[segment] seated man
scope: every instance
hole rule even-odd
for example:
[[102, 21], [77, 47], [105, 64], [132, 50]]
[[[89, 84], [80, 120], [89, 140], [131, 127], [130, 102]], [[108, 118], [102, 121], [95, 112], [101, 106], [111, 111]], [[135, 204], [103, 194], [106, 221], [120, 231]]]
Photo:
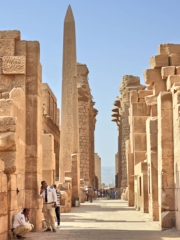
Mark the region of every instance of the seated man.
[[26, 208], [24, 208], [23, 211], [20, 212], [16, 215], [15, 215], [13, 223], [13, 233], [18, 239], [22, 239], [26, 237], [23, 237], [34, 228], [34, 225], [30, 223], [29, 222], [29, 217], [30, 209]]

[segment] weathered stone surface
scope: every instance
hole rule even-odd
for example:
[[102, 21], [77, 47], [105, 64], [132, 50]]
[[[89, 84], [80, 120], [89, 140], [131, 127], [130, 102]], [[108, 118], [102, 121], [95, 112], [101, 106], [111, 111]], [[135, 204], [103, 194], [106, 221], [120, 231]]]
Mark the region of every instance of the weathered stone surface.
[[3, 74], [26, 74], [26, 60], [25, 56], [5, 56], [3, 57], [2, 58], [2, 70]]
[[130, 93], [130, 98], [131, 102], [138, 102], [138, 92], [136, 90], [132, 90]]
[[50, 184], [54, 182], [55, 182], [54, 176], [55, 168], [55, 161], [54, 144], [54, 138], [52, 134], [43, 134], [42, 137], [42, 153], [43, 151], [42, 157], [43, 161], [42, 162], [42, 175], [43, 179], [47, 179], [45, 180]]
[[2, 75], [4, 74], [0, 75], [0, 93], [5, 93], [9, 92], [14, 88], [16, 88], [21, 87], [24, 91], [25, 89], [25, 75]]
[[27, 42], [25, 41], [18, 41], [17, 39], [15, 47], [15, 55], [18, 56], [26, 56], [26, 50]]
[[150, 58], [150, 67], [151, 69], [160, 68], [166, 66], [170, 65], [169, 64], [169, 58], [168, 54], [160, 54], [162, 55], [157, 55]]
[[134, 127], [133, 125], [134, 131], [134, 133], [145, 133], [146, 129], [146, 121], [148, 117], [149, 116], [134, 116], [133, 120], [134, 122]]
[[148, 107], [149, 106], [157, 104], [157, 96], [155, 95], [150, 95], [145, 97], [145, 101]]
[[20, 40], [20, 31], [18, 30], [11, 30], [9, 31], [0, 31], [0, 39], [13, 39]]
[[146, 151], [146, 134], [144, 133], [135, 133], [134, 136], [134, 146], [136, 151]]
[[178, 75], [171, 75], [167, 78], [166, 85], [167, 91], [169, 91], [173, 85], [173, 84], [177, 82], [178, 83], [180, 83], [180, 76]]
[[169, 57], [170, 66], [179, 66], [180, 64], [180, 53], [178, 54], [174, 53], [176, 54], [171, 54]]
[[176, 75], [180, 75], [180, 66], [177, 66], [175, 70]]
[[7, 56], [13, 56], [15, 52], [15, 43], [14, 39], [9, 39], [3, 40], [5, 39], [0, 39], [0, 57]]
[[[158, 180], [159, 192], [162, 192], [159, 196], [160, 210], [160, 219], [163, 227], [167, 227], [166, 222], [165, 224], [163, 214], [168, 215], [170, 211], [172, 213], [171, 218], [171, 222], [168, 223], [170, 228], [173, 224], [172, 219], [174, 215], [174, 182], [174, 164], [172, 143], [173, 139], [172, 122], [172, 93], [163, 92], [159, 94], [158, 99], [158, 141]], [[167, 153], [168, 150], [170, 154], [170, 158]], [[164, 153], [166, 150], [166, 154], [162, 154]]]
[[166, 91], [166, 82], [163, 80], [158, 81], [160, 82], [154, 82], [153, 85], [153, 95], [157, 96], [161, 91]]
[[139, 90], [138, 93], [138, 97], [144, 99], [146, 96], [154, 94], [153, 93], [153, 91], [149, 90]]
[[146, 84], [151, 84], [155, 82], [158, 82], [162, 80], [161, 75], [161, 69], [148, 69], [144, 71], [144, 80]]
[[161, 69], [161, 73], [162, 79], [165, 79], [163, 80], [168, 79], [166, 78], [170, 75], [175, 75], [175, 68], [176, 70], [175, 66], [170, 66], [166, 67], [162, 67]]
[[169, 43], [165, 44], [160, 44], [158, 47], [158, 54], [169, 54], [169, 55], [174, 53], [178, 54], [176, 53], [180, 53], [180, 44], [172, 44]]
[[[45, 83], [43, 83], [42, 86], [42, 129], [43, 133], [49, 134], [52, 135], [54, 140], [52, 142], [53, 146], [51, 148], [52, 152], [50, 160], [50, 166], [49, 171], [55, 171], [55, 174], [53, 174], [53, 180], [49, 181], [52, 182], [57, 181], [59, 178], [59, 162], [60, 142], [60, 132], [59, 123], [57, 119], [59, 119], [59, 112], [57, 108], [57, 100], [49, 86]], [[55, 156], [55, 164], [53, 168], [52, 167], [52, 161]], [[45, 151], [49, 149], [50, 150], [49, 146], [44, 146], [43, 148]], [[46, 159], [45, 163], [46, 162], [48, 158], [44, 152], [44, 154]], [[55, 155], [53, 157], [53, 150]], [[45, 159], [43, 157], [43, 163]], [[50, 152], [47, 153], [50, 154]], [[46, 179], [45, 176], [44, 179]], [[48, 166], [48, 161], [47, 164]]]
[[15, 150], [15, 136], [14, 132], [4, 132], [6, 133], [1, 132], [0, 135], [0, 151], [3, 151], [8, 149], [11, 150]]
[[9, 132], [9, 131], [11, 132], [15, 132], [16, 128], [15, 123], [16, 123], [16, 119], [13, 117], [9, 117], [3, 116], [5, 117], [0, 117], [0, 132]]
[[145, 104], [147, 103], [132, 103], [132, 115], [135, 116], [149, 116], [150, 112], [150, 108]]

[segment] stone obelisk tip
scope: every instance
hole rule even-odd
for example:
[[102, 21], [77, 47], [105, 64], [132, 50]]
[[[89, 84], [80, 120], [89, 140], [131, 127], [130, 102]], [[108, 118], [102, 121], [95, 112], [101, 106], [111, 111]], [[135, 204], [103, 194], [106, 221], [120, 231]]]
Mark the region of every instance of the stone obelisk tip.
[[65, 22], [70, 22], [74, 21], [74, 18], [71, 6], [69, 5], [67, 10], [65, 18]]

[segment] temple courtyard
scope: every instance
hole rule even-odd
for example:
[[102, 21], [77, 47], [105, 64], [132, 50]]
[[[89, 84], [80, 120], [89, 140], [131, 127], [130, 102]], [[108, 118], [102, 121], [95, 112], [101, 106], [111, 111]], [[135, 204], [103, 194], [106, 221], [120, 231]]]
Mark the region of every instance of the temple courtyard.
[[180, 231], [178, 231], [174, 228], [170, 229], [166, 229], [160, 230], [157, 222], [150, 221], [148, 214], [141, 213], [140, 211], [136, 211], [135, 208], [127, 206], [127, 202], [122, 200], [96, 200], [92, 203], [86, 202], [82, 204], [80, 208], [78, 207], [71, 208], [70, 213], [61, 213], [61, 227], [57, 229], [57, 233], [50, 232], [46, 233], [42, 231], [29, 233], [27, 236], [27, 240], [47, 240], [49, 239], [53, 240], [64, 239], [72, 240], [81, 239], [79, 240], [87, 239], [104, 240], [108, 239], [129, 240], [141, 240], [145, 239], [152, 240], [161, 240], [180, 239]]

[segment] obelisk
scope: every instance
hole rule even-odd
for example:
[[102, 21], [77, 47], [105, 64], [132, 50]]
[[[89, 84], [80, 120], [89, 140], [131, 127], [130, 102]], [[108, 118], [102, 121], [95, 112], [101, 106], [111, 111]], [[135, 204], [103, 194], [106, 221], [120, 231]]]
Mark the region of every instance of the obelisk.
[[[64, 183], [65, 172], [72, 172], [71, 175], [73, 179], [73, 171], [75, 178], [75, 182], [80, 181], [79, 176], [78, 168], [80, 168], [78, 160], [79, 133], [78, 118], [78, 99], [77, 86], [77, 82], [76, 75], [77, 77], [76, 56], [76, 48], [75, 27], [75, 23], [71, 7], [69, 6], [66, 13], [64, 24], [64, 31], [63, 54], [63, 60], [62, 83], [62, 95], [61, 118], [61, 131], [60, 154], [60, 181]], [[76, 162], [77, 167], [72, 167], [73, 162]]]

